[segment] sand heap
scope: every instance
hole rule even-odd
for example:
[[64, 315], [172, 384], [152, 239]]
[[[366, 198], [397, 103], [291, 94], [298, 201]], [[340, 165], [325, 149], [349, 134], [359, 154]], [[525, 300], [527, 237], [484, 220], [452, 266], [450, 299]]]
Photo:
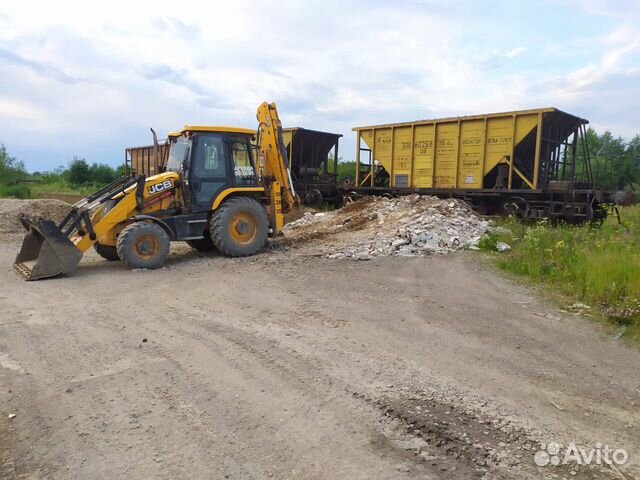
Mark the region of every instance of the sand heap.
[[13, 241], [20, 238], [24, 235], [25, 231], [19, 220], [22, 215], [32, 220], [45, 219], [50, 219], [59, 222], [64, 218], [69, 211], [71, 206], [63, 201], [50, 199], [21, 200], [17, 199], [0, 199], [0, 240], [6, 241], [8, 240]]

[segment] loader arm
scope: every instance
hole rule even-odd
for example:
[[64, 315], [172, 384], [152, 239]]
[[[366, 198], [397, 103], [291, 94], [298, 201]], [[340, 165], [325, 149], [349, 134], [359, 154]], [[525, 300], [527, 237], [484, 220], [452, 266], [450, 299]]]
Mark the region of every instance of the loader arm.
[[[124, 177], [75, 204], [66, 217], [58, 226], [51, 220], [23, 221], [23, 226], [28, 230], [13, 267], [28, 280], [34, 280], [71, 272], [75, 270], [83, 254], [97, 242], [106, 245], [112, 245], [119, 225], [124, 225], [134, 215], [148, 213], [161, 208], [160, 200], [171, 202], [179, 193], [179, 174], [172, 172], [167, 172], [147, 178], [142, 175], [136, 178]], [[162, 185], [163, 190], [157, 189], [158, 185]]]
[[259, 123], [258, 130], [259, 135], [258, 144], [262, 158], [262, 177], [266, 192], [271, 198], [272, 203], [277, 210], [279, 203], [281, 206], [281, 213], [286, 214], [300, 205], [300, 201], [295, 191], [292, 180], [288, 162], [288, 158], [282, 133], [282, 126], [275, 103], [263, 102], [257, 110], [257, 118]]

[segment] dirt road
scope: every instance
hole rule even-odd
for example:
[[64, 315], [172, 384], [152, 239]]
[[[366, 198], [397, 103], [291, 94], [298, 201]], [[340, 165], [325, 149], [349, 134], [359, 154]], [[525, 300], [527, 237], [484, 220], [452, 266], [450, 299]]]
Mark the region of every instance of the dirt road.
[[[586, 319], [557, 311], [527, 289], [503, 279], [476, 256], [463, 254], [418, 258], [381, 258], [363, 262], [333, 260], [270, 252], [241, 261], [194, 253], [181, 246], [175, 250], [165, 270], [133, 271], [90, 255], [72, 277], [26, 283], [11, 270], [16, 245], [0, 245], [0, 460], [0, 478], [58, 479], [293, 478], [632, 478], [638, 474], [639, 434], [640, 354]], [[591, 445], [598, 442], [629, 451], [629, 464], [614, 468], [536, 467], [533, 456], [542, 441]]]

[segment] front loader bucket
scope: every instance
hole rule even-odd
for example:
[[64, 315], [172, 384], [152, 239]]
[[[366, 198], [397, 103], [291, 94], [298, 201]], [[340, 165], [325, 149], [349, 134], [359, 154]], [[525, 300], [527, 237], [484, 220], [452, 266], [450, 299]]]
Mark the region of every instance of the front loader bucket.
[[26, 222], [25, 227], [28, 227], [28, 232], [25, 237], [20, 251], [14, 263], [14, 269], [24, 276], [26, 280], [35, 280], [71, 272], [75, 270], [82, 256], [82, 252], [66, 237], [52, 220], [41, 220], [37, 222]]

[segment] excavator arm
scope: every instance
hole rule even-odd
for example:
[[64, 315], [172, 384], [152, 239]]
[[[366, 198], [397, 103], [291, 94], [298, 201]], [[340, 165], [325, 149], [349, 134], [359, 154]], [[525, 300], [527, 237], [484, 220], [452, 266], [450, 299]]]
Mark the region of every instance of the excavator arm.
[[[55, 276], [75, 270], [84, 252], [95, 245], [114, 250], [123, 261], [130, 265], [120, 252], [120, 239], [134, 238], [123, 233], [130, 227], [146, 229], [136, 242], [129, 240], [126, 252], [131, 252], [131, 258], [149, 258], [163, 251], [168, 254], [160, 245], [173, 240], [186, 240], [203, 239], [207, 221], [206, 212], [190, 211], [184, 199], [193, 192], [179, 172], [171, 170], [149, 177], [123, 177], [74, 205], [65, 219], [58, 226], [51, 220], [23, 220], [27, 233], [13, 267], [29, 280]], [[253, 238], [263, 238], [251, 234], [251, 222], [246, 221], [245, 216], [252, 217], [254, 228], [263, 225], [264, 241], [268, 237], [263, 215], [268, 214], [273, 236], [277, 236], [284, 226], [284, 215], [300, 204], [292, 182], [280, 121], [275, 103], [265, 103], [258, 108], [258, 146], [260, 153], [260, 186], [233, 187], [234, 194], [254, 202], [232, 203], [235, 199], [229, 200], [229, 208], [217, 207], [220, 202], [225, 202], [221, 193], [213, 202], [211, 222], [216, 222], [228, 230], [229, 242], [238, 242], [242, 245], [235, 255], [241, 255]], [[249, 130], [232, 128], [200, 127], [204, 132], [241, 133], [248, 140], [254, 133]], [[256, 210], [233, 212], [233, 205], [245, 208], [256, 203]], [[270, 209], [266, 213], [255, 197], [263, 199], [263, 190], [267, 197], [265, 204]], [[157, 224], [162, 238], [148, 228], [149, 220]], [[181, 227], [180, 232], [166, 224], [172, 220]], [[152, 129], [154, 137], [154, 151], [158, 159], [157, 137]], [[230, 212], [225, 221], [224, 212]], [[258, 249], [264, 245], [256, 244]]]
[[300, 200], [295, 191], [292, 180], [288, 162], [288, 158], [282, 133], [282, 125], [278, 115], [276, 104], [263, 102], [257, 110], [258, 128], [258, 146], [260, 150], [262, 165], [262, 179], [266, 193], [270, 196], [270, 200], [276, 220], [274, 224], [276, 231], [280, 231], [284, 224], [283, 215], [300, 206]]

